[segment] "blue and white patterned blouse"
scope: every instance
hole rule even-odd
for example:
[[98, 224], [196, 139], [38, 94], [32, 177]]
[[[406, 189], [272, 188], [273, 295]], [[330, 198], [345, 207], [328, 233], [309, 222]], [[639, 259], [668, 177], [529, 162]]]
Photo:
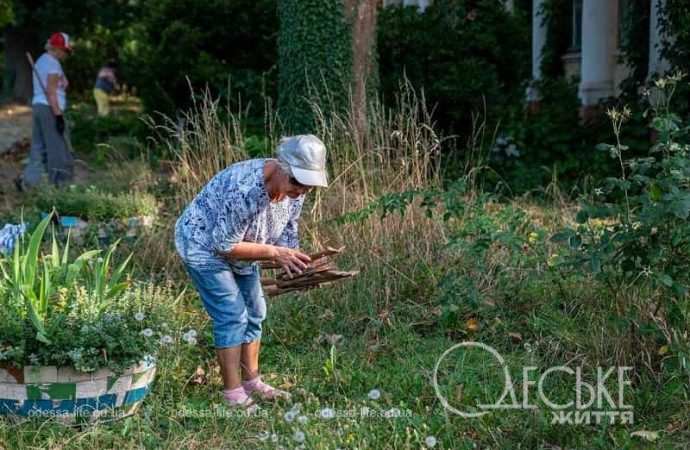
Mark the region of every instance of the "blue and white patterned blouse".
[[288, 197], [280, 202], [271, 203], [264, 182], [264, 164], [270, 159], [252, 159], [233, 164], [213, 177], [202, 190], [185, 209], [177, 221], [175, 229], [175, 244], [178, 252], [186, 264], [196, 269], [225, 270], [230, 268], [237, 274], [247, 274], [251, 272], [253, 261], [228, 260], [216, 255], [220, 251], [229, 252], [238, 242], [248, 242], [274, 245], [292, 248], [298, 248], [298, 221], [304, 200], [304, 194], [294, 199]]

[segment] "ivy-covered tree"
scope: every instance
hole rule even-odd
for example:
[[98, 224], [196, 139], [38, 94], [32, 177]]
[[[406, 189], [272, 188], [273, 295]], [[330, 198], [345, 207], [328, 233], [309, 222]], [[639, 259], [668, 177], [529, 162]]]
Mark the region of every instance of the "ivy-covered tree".
[[352, 40], [343, 0], [324, 1], [320, 0], [279, 0], [279, 9], [280, 31], [278, 42], [279, 80], [279, 97], [278, 104], [280, 115], [286, 130], [295, 133], [312, 131], [314, 118], [310, 100], [316, 100], [322, 109], [326, 111], [345, 107], [352, 78]]

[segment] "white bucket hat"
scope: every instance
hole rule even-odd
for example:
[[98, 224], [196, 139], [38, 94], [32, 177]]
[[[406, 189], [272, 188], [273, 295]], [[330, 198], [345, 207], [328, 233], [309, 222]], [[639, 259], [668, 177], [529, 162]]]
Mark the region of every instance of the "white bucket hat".
[[277, 156], [279, 160], [289, 165], [295, 179], [300, 183], [307, 186], [312, 186], [327, 187], [328, 185], [326, 166], [326, 148], [322, 141], [316, 136], [310, 134], [308, 135], [300, 135], [283, 138], [280, 143], [277, 150]]

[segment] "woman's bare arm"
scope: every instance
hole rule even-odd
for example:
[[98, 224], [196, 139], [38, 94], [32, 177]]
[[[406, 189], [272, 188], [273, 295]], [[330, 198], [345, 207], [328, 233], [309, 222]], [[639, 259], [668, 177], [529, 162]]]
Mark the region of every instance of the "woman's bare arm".
[[235, 244], [231, 252], [219, 252], [220, 255], [226, 258], [238, 260], [249, 260], [253, 261], [270, 260], [274, 260], [277, 255], [276, 247], [271, 245], [246, 242], [240, 242]]
[[266, 244], [262, 244], [247, 242], [240, 242], [235, 244], [231, 252], [219, 252], [220, 256], [230, 259], [255, 261], [266, 260], [274, 261], [283, 267], [289, 276], [293, 273], [300, 273], [307, 268], [307, 265], [311, 260], [309, 256], [297, 250], [284, 247], [280, 247]]

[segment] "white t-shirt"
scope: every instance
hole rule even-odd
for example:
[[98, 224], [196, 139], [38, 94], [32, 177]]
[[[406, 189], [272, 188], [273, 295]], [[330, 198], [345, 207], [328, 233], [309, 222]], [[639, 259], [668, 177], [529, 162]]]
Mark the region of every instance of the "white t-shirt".
[[[48, 88], [48, 74], [54, 74], [58, 75], [57, 92], [58, 105], [63, 112], [66, 106], [66, 90], [68, 85], [68, 81], [64, 73], [61, 65], [58, 59], [48, 53], [44, 53], [35, 63], [35, 70], [33, 74], [33, 97], [32, 104], [39, 104], [50, 105], [43, 90]], [[43, 88], [37, 78], [37, 73], [40, 77]]]

